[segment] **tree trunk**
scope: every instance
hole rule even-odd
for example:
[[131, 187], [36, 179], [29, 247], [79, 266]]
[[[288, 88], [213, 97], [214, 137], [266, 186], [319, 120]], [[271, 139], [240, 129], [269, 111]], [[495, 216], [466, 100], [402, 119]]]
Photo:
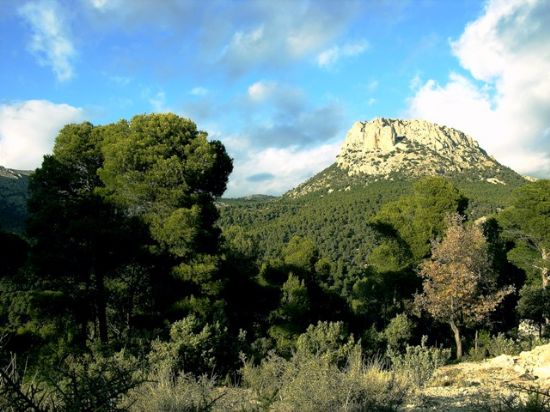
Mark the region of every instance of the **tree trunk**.
[[100, 342], [104, 344], [108, 343], [107, 317], [106, 310], [106, 303], [105, 292], [104, 277], [102, 274], [96, 273], [96, 307], [98, 322]]
[[[546, 248], [542, 248], [541, 252], [542, 258], [542, 266], [541, 270], [542, 282], [542, 286], [543, 290], [548, 288], [549, 280], [548, 274], [549, 274], [548, 262], [550, 259], [550, 252]], [[550, 325], [550, 319], [547, 317], [545, 317], [545, 323], [546, 325]]]
[[541, 255], [542, 255], [543, 265], [541, 269], [542, 282], [542, 286], [543, 288], [547, 288], [549, 283], [548, 272], [549, 270], [547, 264], [550, 258], [550, 251], [544, 248], [542, 248]]
[[453, 320], [452, 319], [449, 323], [449, 324], [453, 332], [456, 346], [456, 358], [457, 360], [461, 360], [462, 356], [462, 344], [461, 340], [460, 331], [459, 329]]

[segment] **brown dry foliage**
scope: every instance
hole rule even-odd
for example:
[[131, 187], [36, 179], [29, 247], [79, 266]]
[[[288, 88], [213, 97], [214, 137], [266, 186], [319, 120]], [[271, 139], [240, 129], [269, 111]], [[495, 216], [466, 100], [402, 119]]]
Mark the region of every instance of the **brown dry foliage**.
[[458, 324], [478, 323], [497, 307], [504, 298], [514, 290], [510, 286], [496, 291], [496, 276], [491, 267], [486, 240], [480, 228], [475, 225], [464, 226], [464, 218], [456, 214], [449, 217], [448, 227], [442, 241], [433, 245], [431, 258], [424, 261], [420, 267], [420, 274], [423, 279], [423, 293], [415, 296], [415, 303], [416, 307], [429, 313], [433, 318], [445, 322], [454, 322]]

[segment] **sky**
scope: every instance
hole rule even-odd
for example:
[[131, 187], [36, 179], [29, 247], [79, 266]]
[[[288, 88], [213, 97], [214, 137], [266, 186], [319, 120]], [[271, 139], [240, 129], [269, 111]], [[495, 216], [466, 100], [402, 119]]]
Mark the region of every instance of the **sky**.
[[209, 137], [223, 142], [235, 165], [225, 196], [234, 197], [258, 193], [280, 195], [333, 163], [348, 129], [353, 123], [378, 117], [424, 119], [456, 128], [474, 137], [489, 154], [521, 174], [550, 178], [550, 0], [171, 0], [0, 0], [0, 165], [17, 169], [39, 168], [44, 154], [51, 153], [56, 134], [64, 124], [87, 121], [100, 125], [146, 113], [171, 112], [192, 119]]

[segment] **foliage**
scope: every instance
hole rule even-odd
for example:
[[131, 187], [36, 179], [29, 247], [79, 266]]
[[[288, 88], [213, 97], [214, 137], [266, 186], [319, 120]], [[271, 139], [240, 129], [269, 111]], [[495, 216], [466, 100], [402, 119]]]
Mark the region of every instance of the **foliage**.
[[143, 380], [140, 366], [136, 359], [121, 352], [108, 356], [93, 352], [77, 357], [69, 356], [61, 364], [45, 373], [27, 376], [26, 370], [18, 368], [14, 356], [8, 365], [2, 367], [0, 371], [0, 409], [8, 411], [30, 410], [43, 412], [58, 411], [121, 411], [125, 409], [119, 407], [119, 403], [124, 395], [131, 389], [139, 385]]
[[341, 366], [343, 366], [345, 362], [356, 345], [353, 336], [347, 336], [343, 322], [327, 322], [320, 321], [315, 325], [310, 325], [305, 332], [298, 337], [296, 344], [296, 354], [307, 354], [314, 355], [325, 358], [331, 363]]
[[464, 325], [479, 323], [500, 304], [504, 297], [512, 292], [512, 288], [505, 288], [495, 291], [495, 277], [491, 270], [487, 252], [487, 243], [479, 227], [475, 226], [464, 226], [461, 216], [455, 215], [449, 219], [449, 226], [442, 241], [434, 245], [432, 251], [432, 257], [421, 264], [420, 273], [423, 279], [423, 293], [415, 296], [415, 303], [418, 308], [426, 311], [434, 318], [449, 324], [454, 334], [457, 350], [456, 355], [458, 360], [462, 355], [462, 346], [460, 332], [460, 327]]
[[518, 302], [517, 309], [518, 314], [524, 319], [532, 320], [540, 324], [544, 323], [545, 319], [550, 318], [550, 291], [548, 288], [544, 288], [539, 285], [532, 284], [530, 285], [525, 285], [520, 291], [520, 298]]
[[527, 283], [521, 291], [517, 311], [524, 317], [535, 321], [542, 325], [550, 322], [549, 301], [547, 289], [550, 285], [550, 180], [540, 180], [523, 186], [515, 191], [513, 204], [499, 215], [499, 219], [514, 243], [514, 247], [508, 254], [508, 258], [525, 271], [528, 277]]
[[126, 406], [129, 411], [204, 411], [204, 412], [212, 410], [224, 395], [224, 391], [217, 391], [215, 385], [215, 380], [204, 375], [197, 378], [190, 374], [180, 374], [175, 376], [165, 369], [160, 369], [150, 375], [148, 381], [143, 383], [130, 391], [120, 404]]
[[398, 350], [407, 343], [412, 336], [412, 332], [413, 324], [411, 320], [404, 314], [398, 314], [393, 318], [383, 332], [385, 338], [387, 342], [389, 347], [395, 350]]
[[[488, 329], [476, 340], [474, 357], [528, 349], [531, 341], [510, 339], [519, 317], [543, 324], [548, 317], [547, 287], [548, 182], [525, 185], [512, 171], [500, 169], [507, 186], [478, 181], [492, 175], [460, 173], [454, 176], [411, 179], [397, 173], [380, 180], [350, 175], [333, 166], [307, 184], [280, 198], [254, 196], [243, 199], [220, 199], [233, 164], [220, 142], [212, 141], [190, 120], [171, 114], [152, 114], [99, 127], [88, 123], [68, 125], [59, 132], [53, 152], [29, 178], [28, 226], [23, 238], [0, 232], [0, 335], [6, 349], [0, 353], [0, 362], [9, 366], [11, 350], [29, 366], [24, 370], [12, 366], [2, 369], [2, 392], [17, 408], [70, 409], [236, 410], [266, 408], [277, 410], [390, 410], [402, 403], [412, 387], [422, 385], [437, 366], [448, 358], [448, 350], [410, 345], [426, 333], [432, 342], [452, 343], [443, 321], [452, 327], [459, 356], [463, 334], [468, 345], [475, 325]], [[483, 215], [480, 227], [465, 223], [455, 214], [460, 211], [472, 221]], [[241, 388], [237, 377], [239, 351], [244, 359]], [[387, 357], [365, 362], [363, 357], [382, 354], [387, 346]], [[406, 317], [417, 308], [431, 316]], [[520, 290], [519, 296], [510, 294], [509, 284]], [[508, 191], [521, 186], [512, 200]], [[0, 198], [0, 221], [4, 213]]]
[[296, 354], [288, 361], [273, 354], [264, 360], [258, 367], [246, 361], [242, 369], [244, 384], [252, 390], [255, 398], [263, 409], [284, 410], [301, 410], [305, 411], [322, 410], [393, 410], [403, 402], [408, 394], [410, 385], [401, 375], [383, 369], [378, 362], [367, 364], [363, 361], [360, 348], [355, 348], [348, 357], [345, 368], [340, 369], [325, 356], [304, 353]]
[[227, 329], [218, 322], [211, 324], [202, 322], [193, 314], [183, 319], [172, 323], [170, 330], [170, 341], [155, 340], [152, 344], [152, 349], [148, 356], [150, 362], [153, 367], [165, 370], [174, 376], [187, 373], [194, 373], [198, 375], [204, 375], [223, 374], [227, 372], [227, 368], [237, 361], [239, 340], [234, 340], [228, 333]]
[[21, 235], [24, 231], [25, 221], [27, 217], [27, 205], [28, 191], [29, 171], [15, 171], [6, 169], [0, 166], [0, 228], [8, 232], [12, 232]]
[[446, 364], [450, 357], [450, 350], [426, 346], [427, 337], [423, 336], [420, 346], [411, 346], [407, 345], [403, 353], [389, 347], [386, 353], [390, 360], [394, 369], [404, 373], [412, 383], [418, 387], [422, 387], [426, 385], [436, 369]]

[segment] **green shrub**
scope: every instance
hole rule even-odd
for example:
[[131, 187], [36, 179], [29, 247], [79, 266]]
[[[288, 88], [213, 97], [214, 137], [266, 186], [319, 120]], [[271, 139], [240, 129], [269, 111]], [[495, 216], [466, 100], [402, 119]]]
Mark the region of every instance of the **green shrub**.
[[511, 338], [507, 338], [503, 333], [499, 333], [497, 336], [493, 336], [489, 341], [487, 345], [487, 349], [489, 357], [494, 357], [499, 356], [503, 354], [508, 355], [516, 355], [521, 352], [521, 348], [519, 344]]
[[413, 325], [412, 321], [404, 314], [398, 314], [393, 318], [385, 329], [383, 333], [388, 345], [393, 349], [400, 349], [411, 338]]
[[298, 337], [296, 344], [296, 353], [306, 353], [327, 358], [328, 362], [343, 366], [355, 345], [353, 336], [349, 336], [346, 331], [343, 322], [327, 322], [320, 321], [315, 325], [310, 325], [306, 331]]
[[0, 371], [0, 410], [11, 411], [24, 411], [29, 410], [46, 412], [53, 411], [122, 411], [126, 408], [119, 406], [127, 392], [144, 381], [144, 374], [136, 359], [127, 355], [122, 351], [109, 356], [93, 352], [78, 356], [69, 356], [56, 367], [50, 368], [32, 376], [26, 376], [25, 372], [17, 369], [14, 357], [11, 363]]
[[224, 392], [215, 388], [215, 378], [209, 378], [205, 375], [197, 378], [190, 374], [180, 374], [175, 376], [168, 369], [158, 370], [148, 378], [148, 382], [144, 383], [130, 392], [122, 404], [131, 411], [157, 411], [162, 412], [175, 411], [211, 411], [218, 401], [224, 396]]
[[227, 370], [215, 370], [218, 365], [230, 366], [233, 358], [237, 359], [237, 348], [239, 339], [232, 339], [228, 334], [227, 329], [217, 322], [213, 324], [203, 323], [193, 314], [183, 319], [173, 323], [170, 330], [170, 340], [165, 342], [157, 340], [152, 343], [152, 349], [148, 356], [150, 364], [160, 369], [167, 368], [172, 374], [177, 375], [183, 372], [198, 375], [211, 375], [215, 373], [222, 374]]
[[422, 337], [421, 345], [417, 346], [406, 346], [404, 353], [400, 353], [394, 350], [390, 347], [388, 348], [387, 355], [391, 361], [394, 370], [404, 373], [412, 383], [418, 387], [423, 387], [431, 377], [436, 369], [446, 364], [450, 357], [450, 349], [446, 349], [426, 346], [427, 336]]
[[261, 409], [278, 410], [298, 410], [302, 411], [335, 410], [393, 410], [403, 402], [409, 392], [410, 386], [403, 375], [383, 368], [379, 362], [364, 363], [360, 346], [356, 345], [347, 356], [345, 367], [339, 368], [334, 360], [322, 353], [312, 353], [306, 351], [296, 352], [289, 361], [274, 354], [263, 360], [257, 367], [246, 361], [241, 371], [244, 385], [251, 389], [254, 398]]

